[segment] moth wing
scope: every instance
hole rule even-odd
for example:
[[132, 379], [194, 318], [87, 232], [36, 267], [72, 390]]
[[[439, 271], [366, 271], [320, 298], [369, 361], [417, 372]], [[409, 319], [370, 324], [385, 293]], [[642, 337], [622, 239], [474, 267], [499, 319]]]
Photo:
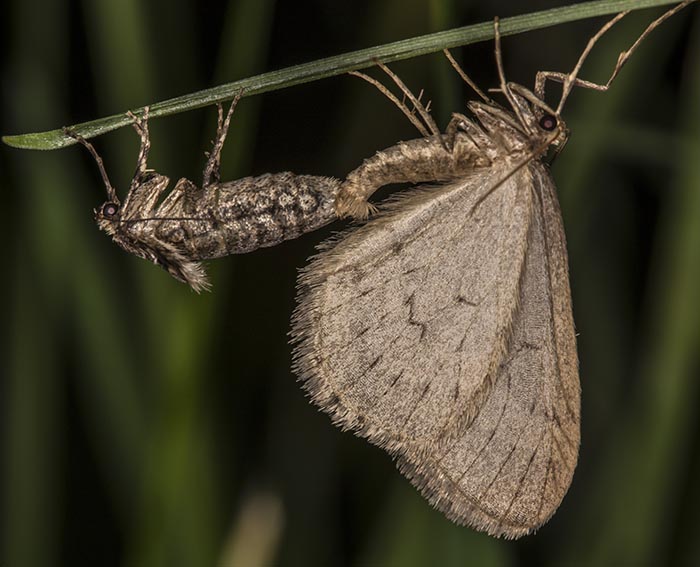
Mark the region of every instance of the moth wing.
[[540, 163], [531, 164], [536, 196], [520, 295], [520, 306], [513, 320], [513, 335], [492, 389], [478, 415], [466, 430], [444, 450], [420, 455], [405, 454], [399, 458], [399, 467], [434, 505], [452, 519], [498, 535], [514, 538], [526, 534], [546, 522], [556, 510], [569, 487], [577, 460], [580, 436], [580, 387], [568, 276], [568, 262], [561, 216], [553, 182]]
[[146, 232], [141, 232], [136, 245], [115, 236], [116, 241], [129, 252], [148, 260], [163, 268], [173, 277], [179, 281], [188, 285], [198, 293], [209, 290], [210, 284], [205, 270], [200, 262], [194, 261], [177, 246], [165, 240], [157, 238]]
[[525, 255], [532, 200], [530, 173], [523, 167], [500, 184], [491, 170], [449, 185], [415, 191], [400, 199], [382, 216], [328, 244], [310, 264], [300, 279], [299, 303], [294, 316], [292, 333], [295, 343], [295, 369], [315, 403], [332, 416], [336, 423], [393, 452], [431, 450], [456, 434], [476, 415], [504, 354], [519, 293], [519, 282]]

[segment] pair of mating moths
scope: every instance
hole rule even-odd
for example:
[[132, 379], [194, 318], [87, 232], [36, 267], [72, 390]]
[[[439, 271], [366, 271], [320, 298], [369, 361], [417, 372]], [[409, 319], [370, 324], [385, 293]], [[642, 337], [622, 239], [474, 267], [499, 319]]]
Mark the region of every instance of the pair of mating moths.
[[[453, 66], [483, 100], [468, 105], [476, 120], [456, 113], [442, 134], [424, 106], [391, 71], [382, 66], [424, 120], [371, 78], [355, 73], [380, 87], [414, 123], [424, 137], [400, 143], [369, 158], [343, 181], [325, 177], [279, 173], [221, 183], [219, 177], [220, 154], [237, 98], [225, 118], [220, 105], [217, 135], [205, 168], [202, 188], [183, 178], [159, 205], [170, 180], [146, 168], [149, 142], [147, 109], [142, 118], [132, 117], [141, 141], [137, 170], [125, 200], [121, 204], [92, 145], [74, 135], [96, 158], [109, 198], [95, 214], [98, 225], [124, 249], [157, 264], [199, 292], [208, 285], [199, 261], [271, 246], [327, 224], [339, 216], [365, 217], [373, 211], [366, 199], [383, 184], [406, 182], [423, 185], [394, 200], [369, 222], [327, 241], [300, 276], [299, 302], [293, 318], [294, 366], [312, 400], [338, 424], [390, 452], [399, 468], [434, 506], [451, 519], [497, 536], [517, 538], [543, 525], [554, 513], [568, 490], [577, 460], [580, 435], [580, 389], [565, 240], [555, 185], [543, 160], [549, 150], [560, 151], [569, 135], [560, 113], [573, 86], [606, 90], [638, 43], [660, 23], [691, 2], [683, 2], [652, 23], [629, 50], [623, 53], [606, 85], [597, 85], [577, 78], [581, 66], [596, 41], [625, 14], [615, 16], [589, 42], [571, 74], [538, 72], [534, 92], [504, 79], [497, 21], [495, 31], [499, 89], [511, 108], [500, 107], [474, 85], [448, 54]], [[562, 82], [562, 96], [555, 110], [543, 101], [546, 80]]]

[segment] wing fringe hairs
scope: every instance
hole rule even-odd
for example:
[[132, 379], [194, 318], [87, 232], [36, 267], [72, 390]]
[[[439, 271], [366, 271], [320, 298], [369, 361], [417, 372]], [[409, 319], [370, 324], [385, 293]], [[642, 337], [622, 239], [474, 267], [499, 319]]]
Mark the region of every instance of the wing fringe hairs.
[[[430, 504], [434, 508], [442, 513], [450, 520], [459, 525], [469, 526], [495, 537], [501, 537], [512, 540], [532, 533], [538, 529], [513, 523], [509, 523], [499, 518], [494, 514], [490, 515], [455, 483], [448, 476], [444, 470], [431, 465], [429, 471], [425, 464], [417, 465], [399, 454], [396, 458], [397, 468], [411, 483]], [[556, 511], [556, 507], [542, 520], [541, 525], [547, 522]], [[454, 498], [455, 494], [459, 496], [459, 499]]]
[[[439, 184], [424, 184], [391, 196], [382, 203], [377, 215], [361, 226], [357, 220], [348, 228], [330, 237], [316, 247], [318, 251], [300, 271], [297, 287], [297, 306], [291, 320], [290, 342], [294, 345], [292, 369], [302, 383], [303, 388], [315, 404], [331, 417], [333, 423], [344, 431], [351, 431], [395, 456], [405, 449], [407, 439], [396, 439], [395, 435], [369, 423], [359, 413], [348, 408], [320, 373], [321, 361], [317, 353], [314, 336], [310, 331], [319, 311], [317, 291], [328, 275], [334, 271], [341, 255], [337, 250], [337, 245], [347, 240], [347, 245], [363, 240], [364, 236], [390, 224], [399, 215], [406, 214], [433, 200], [437, 194], [464, 185], [465, 179], [454, 182]], [[497, 343], [490, 371], [482, 385], [473, 395], [467, 408], [457, 416], [458, 422], [451, 428], [457, 435], [471, 424], [492, 387], [498, 363], [507, 355], [511, 322], [507, 322], [506, 331]], [[517, 312], [519, 305], [519, 288], [511, 314]], [[446, 434], [442, 439], [445, 444], [453, 438]], [[432, 452], [426, 447], [425, 452]], [[420, 456], [420, 449], [415, 452]]]

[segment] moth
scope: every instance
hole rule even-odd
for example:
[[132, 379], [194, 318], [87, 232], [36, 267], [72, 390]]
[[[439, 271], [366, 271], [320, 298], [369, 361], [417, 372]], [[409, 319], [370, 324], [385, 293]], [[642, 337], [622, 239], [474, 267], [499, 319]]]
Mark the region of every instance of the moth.
[[[314, 403], [331, 416], [334, 423], [387, 450], [400, 469], [432, 505], [454, 521], [500, 537], [518, 538], [542, 526], [556, 511], [569, 488], [577, 461], [580, 438], [580, 386], [565, 237], [555, 184], [544, 160], [548, 153], [560, 151], [570, 135], [560, 113], [574, 85], [606, 91], [637, 45], [658, 25], [691, 2], [684, 2], [653, 21], [629, 50], [622, 53], [607, 84], [598, 85], [578, 78], [580, 68], [598, 39], [627, 13], [618, 14], [591, 38], [571, 73], [538, 72], [533, 90], [505, 81], [498, 21], [494, 23], [499, 88], [509, 107], [498, 105], [474, 85], [447, 52], [454, 67], [483, 100], [467, 104], [475, 118], [456, 113], [442, 134], [419, 99], [390, 70], [382, 67], [414, 106], [413, 110], [388, 93], [425, 135], [378, 152], [347, 176], [338, 193], [336, 208], [339, 216], [366, 217], [374, 211], [367, 198], [384, 184], [403, 182], [422, 184], [389, 202], [372, 220], [325, 243], [300, 276], [297, 306], [293, 316], [294, 369]], [[545, 103], [545, 83], [550, 80], [562, 83], [562, 94], [556, 109]]]
[[202, 188], [185, 178], [180, 179], [166, 196], [162, 198], [169, 185], [169, 178], [146, 168], [150, 144], [147, 107], [141, 118], [129, 113], [141, 141], [136, 170], [125, 199], [121, 202], [109, 180], [102, 160], [93, 146], [83, 138], [70, 130], [65, 131], [89, 150], [96, 162], [106, 188], [108, 200], [94, 212], [97, 225], [126, 251], [153, 262], [166, 270], [176, 279], [187, 284], [197, 292], [208, 289], [209, 283], [201, 261], [271, 246], [321, 227], [335, 219], [334, 202], [341, 181], [329, 177], [302, 175], [286, 172], [244, 178], [224, 183], [220, 182], [220, 157], [232, 115], [240, 96], [240, 92], [232, 103], [225, 119], [219, 103], [217, 133], [203, 173]]

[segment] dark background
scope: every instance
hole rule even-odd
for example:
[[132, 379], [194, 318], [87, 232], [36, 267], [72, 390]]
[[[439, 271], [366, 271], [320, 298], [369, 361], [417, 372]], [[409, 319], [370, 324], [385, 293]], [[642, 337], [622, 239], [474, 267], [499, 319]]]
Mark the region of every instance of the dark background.
[[[538, 533], [511, 543], [455, 526], [427, 505], [382, 451], [340, 430], [308, 403], [290, 371], [289, 319], [294, 303], [296, 273], [319, 242], [342, 223], [275, 248], [209, 263], [214, 291], [198, 296], [156, 267], [123, 252], [95, 227], [92, 211], [105, 197], [94, 163], [80, 147], [43, 153], [0, 147], [2, 269], [1, 402], [1, 564], [5, 566], [82, 565], [494, 565], [700, 565], [698, 363], [700, 313], [700, 11], [694, 6], [669, 21], [646, 41], [609, 92], [575, 91], [564, 115], [574, 134], [554, 166], [568, 234], [583, 393], [583, 434], [579, 465], [571, 488], [558, 513]], [[0, 21], [2, 134], [40, 131], [112, 114], [269, 70], [435, 31], [556, 6], [554, 1], [362, 0], [135, 1], [7, 0]], [[354, 78], [343, 76], [242, 100], [223, 157], [223, 179], [284, 170], [342, 177], [375, 151], [416, 135], [406, 119], [370, 86]], [[605, 19], [568, 24], [503, 40], [508, 79], [531, 86], [537, 69], [569, 70], [586, 41]], [[184, 176], [200, 182], [205, 150], [214, 133], [215, 110], [206, 109], [152, 121], [152, 167], [174, 179]], [[414, 90], [425, 88], [441, 128], [471, 95], [439, 54], [406, 61], [392, 66]], [[620, 23], [595, 50], [582, 76], [604, 82], [618, 55], [661, 9], [640, 11]], [[139, 140], [129, 127], [95, 141], [122, 196], [134, 169]], [[496, 86], [492, 44], [488, 42], [453, 52], [480, 85]]]

